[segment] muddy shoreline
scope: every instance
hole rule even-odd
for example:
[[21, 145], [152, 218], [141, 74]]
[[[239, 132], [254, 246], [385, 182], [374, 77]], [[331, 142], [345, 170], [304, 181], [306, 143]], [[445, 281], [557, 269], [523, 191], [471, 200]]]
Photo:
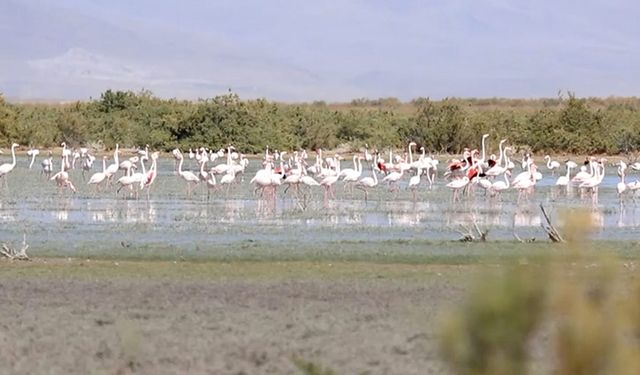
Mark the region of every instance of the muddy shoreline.
[[[0, 351], [0, 372], [13, 374], [114, 373], [172, 374], [177, 373], [252, 374], [300, 374], [292, 361], [295, 357], [341, 373], [403, 374], [448, 373], [437, 354], [437, 319], [444, 308], [462, 297], [461, 281], [467, 269], [457, 266], [339, 264], [333, 274], [325, 271], [334, 265], [298, 263], [290, 266], [301, 268], [282, 275], [283, 264], [244, 265], [240, 263], [194, 264], [195, 270], [189, 275], [189, 264], [174, 264], [181, 270], [170, 272], [172, 262], [127, 262], [51, 259], [44, 263], [26, 266], [0, 262], [0, 312], [2, 319], [0, 335], [4, 350]], [[140, 276], [134, 277], [136, 268], [140, 268]]]

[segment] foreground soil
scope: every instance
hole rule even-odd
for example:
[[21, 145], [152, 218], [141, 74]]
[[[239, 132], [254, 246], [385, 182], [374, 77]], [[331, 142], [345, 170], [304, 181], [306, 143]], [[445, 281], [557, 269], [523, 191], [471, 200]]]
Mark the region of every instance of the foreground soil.
[[301, 374], [294, 363], [295, 359], [313, 363], [338, 374], [403, 374], [448, 373], [438, 356], [437, 329], [441, 313], [453, 302], [459, 301], [463, 294], [465, 275], [473, 266], [419, 265], [311, 262], [122, 262], [70, 259], [49, 259], [30, 262], [0, 262], [0, 373], [25, 374], [112, 374], [116, 373], [167, 374]]

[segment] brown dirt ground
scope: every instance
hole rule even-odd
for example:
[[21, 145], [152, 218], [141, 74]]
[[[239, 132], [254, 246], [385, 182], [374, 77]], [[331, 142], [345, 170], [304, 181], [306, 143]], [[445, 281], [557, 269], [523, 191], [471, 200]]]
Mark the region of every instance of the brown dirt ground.
[[[253, 265], [213, 263], [173, 264], [167, 262], [148, 268], [148, 262], [128, 262], [68, 260], [50, 260], [24, 263], [0, 261], [0, 374], [178, 374], [301, 374], [291, 359], [298, 358], [332, 369], [338, 374], [435, 374], [448, 372], [437, 353], [437, 331], [439, 314], [462, 296], [461, 275], [467, 271], [461, 266], [424, 266], [357, 264], [340, 264], [328, 271], [332, 264], [266, 262]], [[124, 271], [104, 272], [121, 267]]]

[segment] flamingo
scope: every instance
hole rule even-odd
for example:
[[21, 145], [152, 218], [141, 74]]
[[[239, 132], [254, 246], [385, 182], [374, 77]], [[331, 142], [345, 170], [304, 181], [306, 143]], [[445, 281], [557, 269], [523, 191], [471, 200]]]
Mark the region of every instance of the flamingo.
[[41, 175], [44, 174], [46, 178], [49, 178], [52, 172], [53, 168], [53, 158], [52, 153], [50, 150], [48, 153], [48, 158], [44, 159], [41, 163], [42, 168], [41, 173]]
[[232, 163], [231, 150], [234, 149], [233, 146], [228, 146], [227, 149], [227, 162], [225, 163], [219, 164], [211, 168], [210, 172], [216, 174], [223, 174], [227, 172], [231, 167]]
[[77, 191], [74, 185], [69, 179], [69, 175], [64, 166], [68, 165], [68, 160], [64, 160], [65, 158], [68, 159], [69, 155], [67, 155], [62, 157], [61, 164], [61, 170], [50, 178], [51, 182], [55, 180], [60, 192], [63, 188], [67, 187], [75, 193]]
[[40, 151], [37, 149], [31, 149], [27, 151], [27, 155], [32, 157], [29, 165], [29, 169], [32, 169], [32, 167], [35, 161], [36, 156], [39, 155]]
[[351, 188], [351, 192], [353, 192], [353, 184], [356, 183], [361, 176], [362, 174], [362, 157], [358, 157], [357, 160], [357, 164], [355, 160], [354, 162], [354, 166], [357, 166], [355, 170], [348, 173], [344, 176], [343, 181], [345, 184], [345, 189], [348, 184]]
[[191, 194], [191, 184], [197, 184], [200, 180], [197, 175], [192, 172], [188, 171], [183, 171], [182, 168], [184, 157], [181, 156], [178, 166], [178, 174], [187, 184], [187, 195], [190, 196]]
[[210, 199], [210, 191], [213, 189], [217, 189], [218, 185], [214, 174], [210, 173], [209, 175], [208, 173], [208, 178], [205, 180], [207, 188], [207, 201], [211, 200]]
[[372, 157], [368, 150], [368, 144], [365, 144], [365, 148], [364, 157], [366, 162], [371, 162], [373, 158]]
[[572, 162], [568, 161], [565, 163], [566, 167], [566, 175], [560, 176], [558, 178], [555, 184], [557, 186], [562, 186], [569, 187], [571, 168], [572, 170]]
[[144, 150], [142, 149], [138, 149], [137, 153], [140, 158], [143, 162], [145, 162], [149, 160], [149, 146], [150, 145], [146, 144]]
[[233, 170], [229, 170], [221, 179], [220, 181], [220, 185], [227, 185], [227, 194], [229, 194], [229, 192], [231, 185], [235, 180], [235, 174]]
[[[272, 167], [271, 162], [265, 162], [265, 167], [257, 171], [255, 175], [250, 181], [251, 184], [255, 183], [255, 187], [254, 194], [255, 194], [260, 190], [262, 195], [263, 190], [267, 187], [271, 185], [271, 181]], [[268, 156], [268, 147], [267, 149], [267, 158]]]
[[479, 164], [484, 164], [486, 155], [485, 150], [485, 141], [489, 136], [489, 134], [484, 134], [482, 137], [481, 143], [482, 149], [482, 155], [480, 159], [478, 161]]
[[465, 175], [464, 177], [456, 179], [448, 183], [449, 184], [445, 185], [453, 190], [452, 201], [453, 202], [459, 201], [459, 191], [464, 188], [468, 185], [470, 180], [468, 176]]
[[627, 186], [624, 181], [625, 177], [625, 171], [627, 167], [626, 163], [620, 160], [620, 164], [618, 169], [618, 173], [621, 179], [616, 188], [617, 188], [617, 192], [620, 199], [622, 198], [622, 194], [627, 190]]
[[151, 166], [147, 172], [146, 177], [143, 183], [141, 183], [141, 188], [147, 188], [147, 200], [151, 199], [150, 198], [150, 190], [157, 176], [157, 160], [159, 156], [158, 152], [153, 152], [151, 155], [152, 162]]
[[297, 168], [291, 171], [291, 174], [287, 175], [283, 182], [283, 183], [287, 185], [287, 187], [284, 192], [285, 195], [291, 186], [295, 186], [296, 195], [299, 190], [299, 184], [301, 183], [302, 177], [302, 173], [303, 169], [299, 162], [298, 163]]
[[416, 200], [416, 190], [420, 183], [420, 180], [422, 172], [422, 167], [418, 166], [416, 175], [412, 176], [409, 181], [409, 183], [407, 189], [409, 189], [412, 191], [414, 203]]
[[107, 176], [108, 181], [110, 181], [112, 177], [118, 170], [120, 165], [119, 163], [119, 159], [118, 155], [119, 151], [119, 146], [117, 143], [114, 152], [114, 162], [108, 166], [105, 172], [106, 178]]
[[335, 173], [329, 175], [323, 178], [319, 183], [320, 185], [324, 187], [325, 191], [325, 203], [327, 199], [327, 193], [330, 193], [331, 196], [335, 198], [335, 196], [332, 190], [332, 185], [338, 181], [340, 173], [340, 157], [335, 157]]
[[313, 186], [320, 186], [319, 182], [317, 181], [312, 177], [307, 175], [303, 175], [300, 180], [303, 184], [310, 187]]
[[527, 162], [526, 165], [527, 171], [519, 174], [511, 183], [511, 187], [519, 191], [518, 198], [518, 203], [522, 196], [528, 192], [535, 186], [536, 182], [535, 174], [537, 169], [536, 165], [531, 162]]
[[123, 161], [119, 164], [119, 169], [125, 171], [125, 176], [129, 176], [132, 175], [131, 169], [135, 169], [136, 167], [137, 162], [139, 161], [139, 156], [135, 156], [133, 157]]
[[[503, 149], [503, 145], [506, 141], [506, 138], [500, 141], [499, 145], [500, 157], [496, 160], [494, 165], [488, 169], [485, 173], [486, 176], [495, 177], [499, 176], [507, 171], [506, 154], [506, 150], [510, 148]], [[505, 161], [504, 165], [502, 165], [503, 158]]]
[[177, 172], [177, 164], [178, 164], [180, 159], [182, 156], [182, 155], [181, 151], [177, 148], [174, 148], [171, 153], [175, 161], [174, 168]]
[[552, 171], [552, 176], [556, 169], [557, 169], [560, 167], [560, 163], [557, 161], [552, 161], [550, 156], [548, 155], [547, 154], [544, 158], [547, 162], [547, 168]]
[[571, 183], [575, 185], [578, 185], [585, 181], [593, 176], [593, 167], [591, 164], [590, 166], [592, 170], [591, 173], [587, 172], [587, 167], [583, 165], [583, 166], [580, 167], [580, 171], [571, 179]]
[[339, 176], [341, 178], [353, 173], [356, 173], [358, 169], [357, 156], [358, 158], [358, 156], [354, 154], [353, 157], [353, 168], [349, 168], [341, 169]]
[[360, 179], [356, 184], [356, 188], [362, 190], [364, 193], [365, 203], [367, 202], [368, 196], [368, 191], [367, 189], [373, 188], [378, 185], [377, 172], [376, 174], [375, 168], [372, 167], [372, 177], [365, 177]]
[[82, 175], [83, 181], [85, 178], [85, 173], [91, 170], [92, 169], [95, 158], [94, 156], [87, 153], [88, 152], [83, 152], [82, 155]]
[[4, 177], [5, 185], [5, 186], [9, 186], [7, 184], [7, 178], [6, 176], [15, 168], [16, 164], [16, 160], [15, 149], [20, 146], [16, 143], [13, 143], [11, 147], [12, 157], [12, 163], [7, 163], [0, 165], [0, 178]]
[[604, 177], [606, 171], [605, 170], [604, 161], [605, 163], [606, 159], [600, 159], [600, 162], [596, 163], [594, 170], [594, 175], [580, 183], [579, 187], [583, 189], [589, 189], [595, 202], [597, 201], [598, 193], [598, 187], [601, 183]]
[[[121, 186], [117, 190], [116, 194], [118, 194], [122, 188], [127, 187], [131, 189], [138, 185], [142, 188], [146, 181], [147, 177], [147, 173], [145, 169], [144, 163], [140, 160], [142, 172], [132, 173], [131, 169], [128, 170], [128, 175], [123, 176], [119, 178], [117, 182]], [[138, 199], [139, 195], [139, 191], [136, 187], [135, 191], [136, 199]]]
[[107, 178], [106, 169], [106, 164], [107, 156], [103, 156], [103, 171], [94, 173], [90, 178], [88, 185], [96, 185], [96, 188], [99, 192], [100, 188], [100, 184]]
[[61, 145], [63, 147], [62, 151], [63, 163], [63, 167], [66, 171], [67, 170], [71, 169], [71, 165], [69, 161], [69, 157], [73, 156], [71, 150], [67, 148], [66, 142], [62, 142]]
[[510, 186], [509, 176], [512, 174], [508, 171], [504, 173], [504, 181], [497, 181], [493, 183], [489, 189], [491, 192], [493, 196], [498, 195], [503, 191], [507, 190]]
[[385, 176], [382, 181], [387, 182], [389, 187], [389, 191], [393, 190], [391, 189], [392, 183], [396, 188], [397, 191], [397, 182], [402, 178], [404, 170], [400, 168], [400, 172], [392, 172]]

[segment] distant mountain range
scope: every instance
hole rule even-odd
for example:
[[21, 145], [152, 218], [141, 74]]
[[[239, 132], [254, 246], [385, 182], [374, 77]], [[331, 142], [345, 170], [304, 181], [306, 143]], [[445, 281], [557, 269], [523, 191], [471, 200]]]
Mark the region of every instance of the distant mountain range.
[[504, 97], [529, 97], [554, 96], [558, 89], [571, 90], [582, 96], [639, 95], [640, 80], [640, 53], [633, 48], [639, 35], [634, 19], [638, 5], [588, 4], [578, 7], [543, 0], [532, 5], [509, 0], [433, 2], [402, 1], [398, 2], [335, 0], [324, 2], [299, 2], [288, 0], [267, 3], [257, 0], [230, 2], [127, 0], [4, 0], [0, 2], [0, 33], [3, 37], [0, 59], [0, 92], [12, 100], [69, 100], [94, 98], [106, 89], [149, 90], [161, 97], [195, 98], [215, 96], [231, 89], [243, 98], [263, 97], [281, 101], [347, 101], [355, 98], [399, 97], [402, 101], [421, 96]]

